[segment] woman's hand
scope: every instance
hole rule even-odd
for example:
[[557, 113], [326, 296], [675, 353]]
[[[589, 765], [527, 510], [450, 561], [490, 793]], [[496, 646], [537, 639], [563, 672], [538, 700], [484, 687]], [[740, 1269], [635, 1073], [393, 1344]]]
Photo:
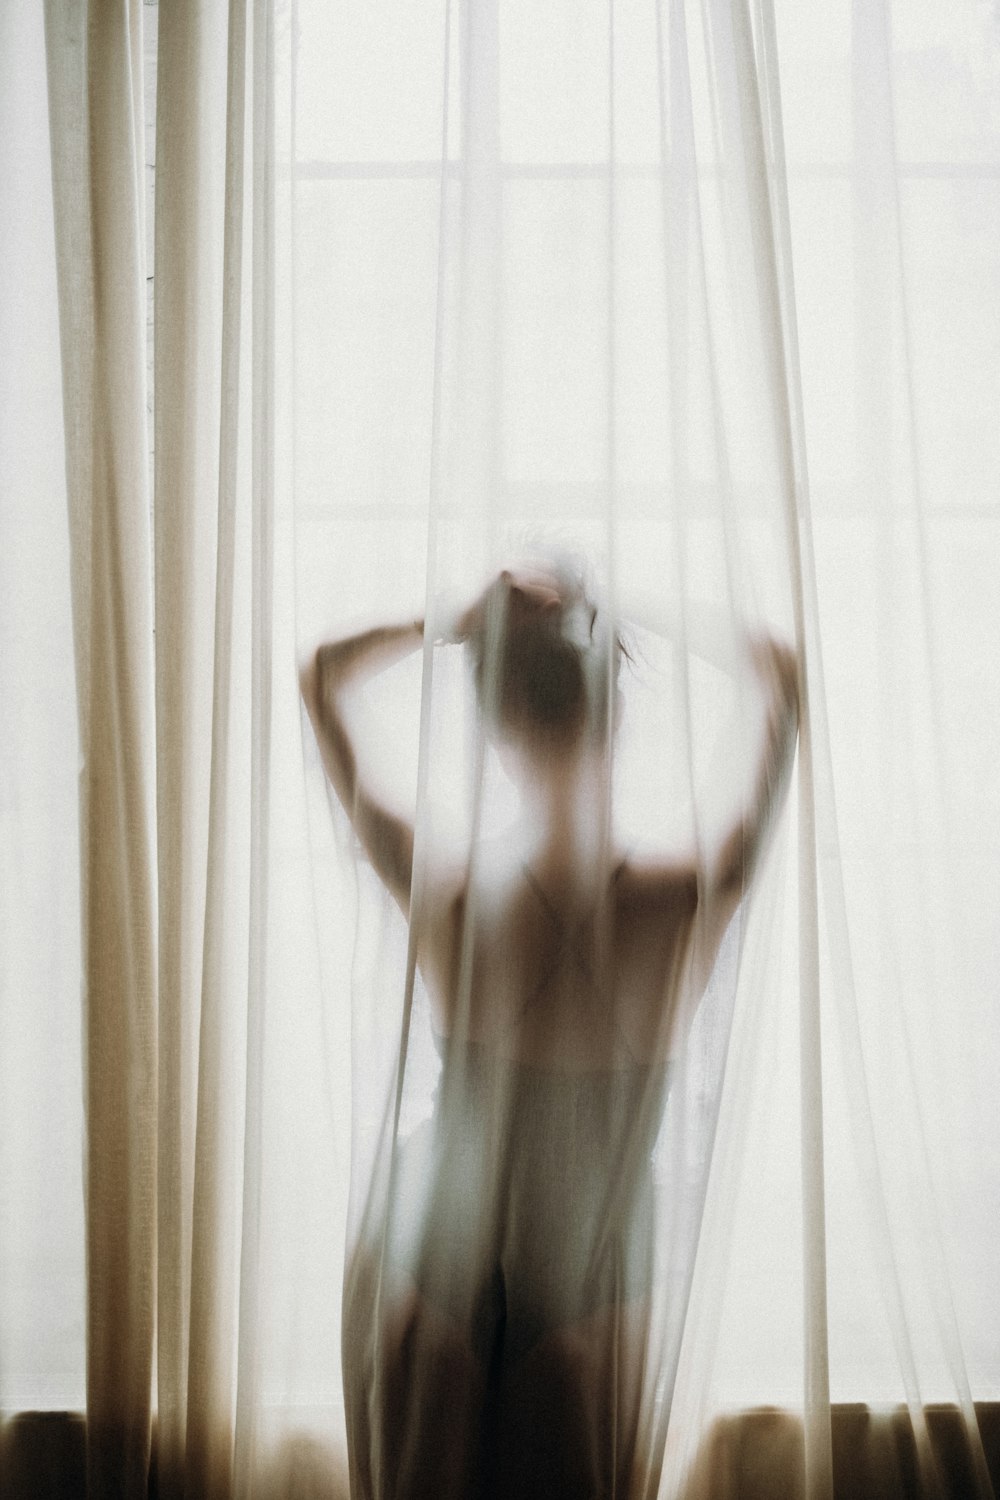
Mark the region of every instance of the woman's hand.
[[490, 611], [500, 609], [502, 620], [516, 623], [521, 615], [543, 614], [563, 609], [564, 599], [557, 579], [543, 570], [520, 569], [515, 572], [504, 568], [470, 603], [457, 607], [446, 597], [435, 611], [434, 639], [445, 644], [463, 644], [486, 629]]
[[344, 710], [345, 690], [362, 683], [418, 649], [423, 637], [423, 623], [420, 619], [396, 625], [378, 627], [323, 644], [307, 656], [300, 669], [301, 691], [315, 734], [327, 776], [375, 869], [405, 915], [409, 910], [414, 838], [412, 824], [385, 804], [369, 781]]
[[427, 632], [435, 645], [462, 645], [477, 629], [482, 608], [483, 594], [478, 595], [471, 603], [456, 591], [448, 591], [438, 595], [431, 604], [427, 619]]

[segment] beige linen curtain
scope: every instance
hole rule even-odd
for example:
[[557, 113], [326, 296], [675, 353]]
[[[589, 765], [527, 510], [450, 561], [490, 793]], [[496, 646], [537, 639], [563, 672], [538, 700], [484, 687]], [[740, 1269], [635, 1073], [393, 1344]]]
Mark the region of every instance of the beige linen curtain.
[[[377, 1336], [364, 1251], [386, 1243], [401, 1172], [436, 1118], [440, 1065], [408, 929], [353, 846], [300, 716], [295, 657], [322, 634], [440, 608], [528, 549], [554, 547], [586, 558], [599, 598], [632, 623], [612, 802], [615, 833], [626, 851], [708, 848], [738, 796], [752, 738], [753, 695], [696, 655], [701, 616], [783, 633], [803, 652], [805, 702], [792, 795], [752, 900], [740, 910], [675, 1076], [652, 1158], [656, 1265], [642, 1421], [642, 1495], [794, 1493], [991, 1495], [997, 1369], [995, 899], [1000, 822], [991, 747], [997, 725], [996, 359], [1000, 34], [985, 8], [844, 0], [817, 17], [768, 0], [434, 3], [384, 8], [303, 0], [11, 2], [0, 18], [2, 407], [3, 979], [0, 1090], [0, 1480], [17, 1482], [18, 1412], [85, 1410], [87, 1494], [247, 1494], [348, 1493], [341, 1303], [347, 1256], [346, 1365]], [[415, 816], [418, 852], [446, 845], [474, 864], [507, 824], [513, 794], [482, 740], [460, 651], [428, 645], [371, 691], [375, 774]]]
[[156, 1155], [156, 965], [153, 671], [145, 383], [144, 233], [142, 203], [143, 118], [140, 7], [48, 7], [45, 32], [50, 54], [52, 176], [63, 368], [63, 398], [80, 760], [80, 834], [87, 1302], [88, 1486], [96, 1493], [139, 1492], [147, 1471], [154, 1298]]
[[[253, 1302], [253, 1233], [239, 1234], [244, 1150], [252, 1162], [253, 1109], [245, 1126], [246, 1040], [261, 981], [267, 670], [249, 642], [249, 532], [258, 557], [252, 622], [259, 643], [270, 631], [260, 581], [270, 566], [267, 362], [260, 356], [248, 362], [250, 316], [264, 319], [270, 293], [268, 112], [246, 102], [270, 93], [269, 14], [261, 7], [252, 56], [245, 6], [165, 8], [158, 46], [144, 48], [142, 4], [46, 7], [44, 43], [49, 104], [80, 756], [82, 982], [86, 1128], [87, 1416], [88, 1493], [137, 1495], [148, 1487], [152, 1412], [156, 1411], [158, 1481], [164, 1492], [230, 1490], [237, 1382], [235, 1329], [240, 1296]], [[157, 213], [155, 381], [147, 381], [146, 139], [155, 144]], [[162, 76], [154, 129], [146, 130], [144, 94], [151, 57]], [[147, 385], [156, 390], [154, 506], [148, 482]], [[246, 1410], [254, 1363], [244, 1353], [239, 1385]], [[256, 215], [244, 223], [245, 195]]]

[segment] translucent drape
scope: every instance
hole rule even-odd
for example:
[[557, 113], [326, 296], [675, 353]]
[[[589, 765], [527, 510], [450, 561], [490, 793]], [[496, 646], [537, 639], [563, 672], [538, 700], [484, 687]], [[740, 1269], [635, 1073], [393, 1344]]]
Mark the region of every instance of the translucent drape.
[[[918, 465], [916, 387], [922, 378], [927, 435], [956, 408], [907, 329], [921, 315], [905, 257], [927, 253], [922, 231], [901, 214], [901, 183], [933, 177], [935, 153], [900, 167], [893, 74], [943, 123], [943, 95], [963, 66], [996, 74], [996, 37], [969, 16], [936, 44], [928, 17], [899, 12], [904, 41], [894, 53], [884, 9], [853, 6], [816, 20], [759, 6], [458, 9], [437, 17], [439, 53], [417, 24], [374, 30], [300, 11], [298, 284], [300, 593], [305, 641], [327, 625], [420, 612], [419, 593], [461, 592], [517, 556], [554, 546], [582, 553], [625, 620], [652, 599], [695, 648], [701, 606], [795, 636], [804, 648], [809, 702], [800, 755], [797, 836], [757, 893], [742, 944], [726, 1095], [665, 1455], [664, 1493], [682, 1490], [715, 1410], [767, 1398], [802, 1408], [802, 1483], [819, 1495], [833, 1482], [829, 1399], [905, 1400], [924, 1484], [944, 1483], [924, 1404], [959, 1399], [972, 1484], [987, 1488], [961, 1344], [979, 1337], [945, 1293], [948, 1260], [967, 1258], [970, 1198], [956, 1216], [936, 1072], [915, 1038], [941, 1014], [936, 989], [964, 967], [948, 934], [977, 900], [938, 853], [951, 819], [946, 758], [953, 679], [932, 629], [954, 606], [940, 568], [957, 532], [930, 524]], [[721, 685], [673, 655], [674, 677], [640, 631], [639, 669], [627, 676], [614, 796], [623, 833], [634, 796], [644, 834], [661, 847], [707, 846], [727, 781], [725, 755], [691, 798], [690, 765], [711, 742]], [[368, 1081], [355, 1120], [355, 1177], [392, 1200], [392, 1149], [433, 1113], [435, 1063], [419, 976], [403, 992], [404, 1069], [398, 1108], [392, 1101], [403, 938], [366, 925], [355, 980], [356, 1067]], [[370, 689], [374, 720], [411, 733], [411, 776], [428, 849], [452, 810], [499, 829], [514, 800], [487, 760], [481, 770], [457, 653], [425, 647], [420, 744], [415, 677]], [[993, 1048], [962, 985], [945, 1048]], [[952, 445], [948, 481], [975, 493], [980, 457]], [[979, 103], [962, 146], [995, 158], [995, 130]], [[985, 351], [963, 378], [970, 404], [995, 380]], [[359, 57], [378, 59], [369, 99], [350, 90]], [[954, 331], [939, 310], [926, 348], [951, 349]], [[400, 57], [438, 60], [403, 90]], [[968, 267], [986, 248], [978, 237], [950, 247]], [[967, 621], [989, 607], [980, 589], [962, 603]], [[383, 1097], [384, 1137], [370, 1126], [372, 1097]], [[981, 729], [993, 708], [965, 700]], [[406, 113], [384, 107], [395, 79]], [[390, 1001], [384, 1018], [372, 1015], [373, 993]], [[927, 942], [950, 959], [916, 960]]]
[[[466, 10], [445, 16], [439, 185], [423, 223], [436, 271], [431, 328], [427, 473], [431, 528], [413, 534], [426, 560], [429, 596], [466, 587], [530, 547], [573, 547], [587, 559], [604, 612], [630, 619], [629, 597], [651, 600], [654, 636], [638, 627], [634, 681], [626, 679], [607, 829], [592, 856], [610, 870], [616, 859], [693, 859], [708, 887], [713, 853], [751, 780], [759, 750], [745, 701], [742, 722], [717, 674], [687, 660], [697, 614], [707, 612], [733, 640], [752, 629], [791, 634], [801, 592], [789, 408], [772, 238], [760, 192], [765, 183], [760, 113], [741, 119], [741, 83], [754, 80], [750, 35], [713, 13], [722, 134], [706, 144], [725, 173], [706, 189], [699, 180], [684, 17], [593, 11], [582, 30], [593, 73], [583, 70], [569, 45], [580, 18], [553, 14], [551, 38], [517, 38], [530, 17], [481, 7]], [[475, 984], [493, 987], [478, 961], [477, 880], [489, 888], [511, 799], [472, 727], [464, 770], [454, 727], [463, 720], [461, 665], [438, 658], [425, 631], [413, 908], [403, 994], [401, 1074], [394, 1074], [401, 955], [384, 941], [375, 975], [356, 989], [357, 1060], [369, 1078], [355, 1113], [354, 1261], [348, 1283], [345, 1364], [349, 1401], [367, 1402], [371, 1422], [352, 1421], [357, 1483], [381, 1493], [391, 1464], [422, 1448], [420, 1389], [432, 1400], [435, 1352], [420, 1360], [420, 1318], [442, 1314], [472, 1343], [472, 1314], [433, 1290], [434, 1271], [414, 1274], [420, 1301], [408, 1378], [413, 1402], [391, 1401], [394, 1279], [396, 1220], [434, 1212], [492, 1220], [491, 1171], [517, 1174], [522, 1156], [534, 1162], [530, 1130], [559, 1130], [564, 1172], [585, 1149], [565, 1119], [522, 1101], [523, 1070], [533, 1059], [513, 1027], [500, 1039], [476, 1005]], [[639, 1359], [641, 1417], [622, 1416], [621, 1450], [636, 1442], [631, 1483], [655, 1489], [666, 1436], [734, 999], [741, 983], [761, 989], [760, 968], [741, 963], [742, 920], [729, 939], [687, 1045], [648, 1044], [640, 1062], [674, 1069], [658, 1157], [654, 1291], [620, 1290], [623, 1309], [637, 1299], [649, 1320], [650, 1358]], [[425, 863], [434, 861], [435, 811], [462, 813], [457, 839], [469, 876], [461, 945], [471, 973], [451, 1020], [509, 1091], [500, 1156], [463, 1169], [445, 1155], [438, 1172], [473, 1171], [478, 1183], [444, 1206], [432, 1187], [427, 1203], [407, 1181], [421, 1132], [438, 1141], [453, 1085], [452, 1040], [432, 1105], [431, 1018], [415, 970]], [[500, 1270], [507, 1302], [494, 1333], [504, 1381], [517, 1390], [562, 1335], [572, 1337], [616, 1298], [568, 1288], [563, 1311], [525, 1331], [516, 1307], [533, 1275], [514, 1234], [495, 1226], [496, 1250], [469, 1243], [466, 1254]], [[582, 161], [551, 162], [549, 99], [574, 94], [585, 133]], [[816, 1017], [814, 857], [805, 831], [802, 856], [806, 1015]], [[608, 1173], [629, 1181], [631, 1154], [651, 1151], [640, 1128], [607, 1139]], [[732, 249], [729, 261], [706, 257], [701, 192]], [[633, 72], [647, 61], [645, 109], [618, 123]], [[538, 89], [536, 39], [560, 81], [551, 95]], [[653, 1070], [639, 1108], [657, 1124], [662, 1105]], [[576, 1275], [573, 1218], [564, 1225], [564, 1279]], [[429, 1234], [450, 1266], [438, 1229], [411, 1228], [419, 1264]], [[557, 1048], [548, 1056], [551, 1093], [568, 1086]], [[613, 1195], [608, 1195], [609, 1232], [631, 1232]], [[713, 324], [721, 300], [725, 351], [738, 350], [738, 367], [720, 353]], [[516, 1198], [506, 1206], [545, 1235], [545, 1224]], [[671, 646], [665, 655], [654, 643], [657, 610]], [[530, 845], [511, 881], [532, 880]], [[632, 1372], [610, 1378], [614, 1405]], [[701, 445], [702, 475], [695, 482], [690, 454]], [[811, 815], [813, 790], [803, 770], [804, 810]], [[767, 948], [765, 935], [750, 933], [751, 949]]]

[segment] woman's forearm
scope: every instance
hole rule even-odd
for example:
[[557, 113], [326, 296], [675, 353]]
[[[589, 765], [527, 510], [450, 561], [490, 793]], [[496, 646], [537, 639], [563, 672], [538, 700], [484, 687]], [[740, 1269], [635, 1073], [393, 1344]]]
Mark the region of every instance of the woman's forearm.
[[376, 627], [333, 641], [323, 643], [306, 658], [300, 671], [300, 685], [303, 699], [318, 735], [328, 773], [336, 791], [352, 816], [357, 794], [357, 772], [355, 751], [341, 703], [341, 693], [350, 686], [360, 683], [385, 670], [415, 650], [422, 643], [423, 621], [416, 620], [398, 625]]
[[329, 779], [375, 869], [404, 912], [408, 911], [412, 867], [413, 831], [410, 822], [389, 808], [369, 785], [359, 760], [342, 697], [344, 690], [379, 673], [418, 648], [423, 638], [423, 621], [417, 620], [400, 625], [379, 627], [321, 645], [307, 657], [300, 672], [300, 687]]
[[418, 619], [400, 624], [378, 626], [338, 640], [322, 643], [316, 651], [314, 659], [317, 687], [321, 696], [384, 671], [419, 647], [423, 638], [423, 621]]
[[789, 646], [771, 637], [756, 637], [748, 642], [751, 664], [766, 694], [765, 718], [762, 742], [754, 784], [743, 816], [721, 849], [716, 880], [720, 886], [737, 885], [742, 889], [752, 878], [785, 795], [797, 736], [799, 709], [798, 680], [798, 657]]

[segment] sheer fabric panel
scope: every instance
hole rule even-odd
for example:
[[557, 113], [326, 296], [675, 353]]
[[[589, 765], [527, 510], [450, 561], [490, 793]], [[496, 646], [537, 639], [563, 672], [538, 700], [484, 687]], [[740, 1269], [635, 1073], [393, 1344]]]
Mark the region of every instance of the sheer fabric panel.
[[[916, 220], [893, 210], [954, 151], [970, 175], [995, 158], [995, 133], [978, 105], [962, 146], [946, 131], [948, 89], [964, 67], [996, 75], [996, 37], [969, 14], [948, 29], [900, 9], [896, 50], [881, 8], [840, 7], [818, 28], [790, 10], [662, 7], [658, 82], [655, 12], [626, 7], [541, 19], [504, 7], [498, 32], [457, 12], [435, 102], [448, 118], [435, 220], [432, 88], [409, 92], [412, 150], [404, 151], [377, 109], [345, 119], [319, 92], [325, 55], [345, 74], [378, 47], [385, 79], [403, 42], [301, 11], [299, 181], [301, 411], [297, 471], [302, 533], [300, 591], [306, 640], [322, 626], [323, 569], [339, 597], [369, 616], [420, 593], [419, 477], [446, 495], [432, 531], [430, 573], [436, 584], [458, 584], [472, 554], [496, 560], [548, 536], [595, 556], [606, 587], [610, 502], [617, 586], [678, 589], [677, 513], [688, 535], [687, 586], [696, 597], [712, 576], [713, 508], [732, 484], [735, 546], [748, 559], [754, 602], [779, 600], [786, 535], [778, 494], [801, 516], [803, 611], [813, 723], [819, 920], [812, 941], [824, 1003], [822, 1076], [815, 1033], [810, 1076], [799, 1071], [797, 892], [781, 879], [781, 908], [748, 951], [758, 1009], [737, 1007], [718, 1158], [681, 1368], [670, 1486], [677, 1486], [714, 1402], [750, 1401], [763, 1380], [775, 1400], [796, 1405], [803, 1331], [821, 1331], [824, 1295], [833, 1298], [829, 1368], [835, 1396], [858, 1396], [872, 1378], [892, 1401], [906, 1394], [926, 1477], [936, 1471], [921, 1404], [946, 1395], [962, 1401], [976, 1481], [987, 1491], [959, 1348], [968, 1349], [988, 1390], [990, 1357], [977, 1315], [952, 1322], [945, 1267], [968, 1263], [975, 1202], [955, 1203], [961, 1174], [943, 1167], [955, 1123], [925, 1128], [940, 1092], [928, 1051], [918, 1066], [911, 1040], [941, 1010], [914, 941], [945, 949], [979, 903], [958, 896], [963, 865], [929, 860], [949, 894], [920, 890], [909, 831], [953, 825], [948, 798], [963, 799], [947, 763], [971, 749], [950, 708], [962, 674], [945, 669], [926, 632], [958, 609], [944, 562], [962, 527], [934, 524], [903, 431], [937, 433], [957, 410], [905, 327], [955, 348], [930, 271], [935, 257]], [[826, 1234], [813, 1209], [810, 1249], [790, 1233], [777, 1260], [787, 1295], [772, 1299], [774, 1223], [795, 1224], [801, 1211], [797, 1141], [819, 1130], [819, 1076], [825, 1081]], [[940, 1044], [969, 1082], [970, 1117], [983, 1123], [985, 1031], [967, 989]], [[433, 430], [412, 351], [428, 365], [443, 338], [442, 469], [434, 470]], [[820, 1494], [832, 1475], [821, 1337], [810, 1354]], [[619, 488], [607, 490], [608, 368], [627, 396], [613, 409]], [[979, 494], [973, 445], [951, 450], [954, 493]], [[921, 97], [924, 161], [900, 165], [896, 130], [914, 128]], [[960, 606], [976, 640], [987, 639], [988, 592], [980, 586]], [[985, 356], [961, 377], [972, 407], [994, 379]], [[972, 739], [985, 734], [996, 705], [963, 696]], [[609, 337], [605, 297], [609, 243], [617, 256], [616, 332]], [[399, 341], [410, 357], [383, 379], [371, 349]], [[957, 250], [973, 281], [987, 246], [981, 230]], [[664, 85], [667, 168], [658, 167], [658, 85]], [[376, 1022], [361, 1016], [366, 1056], [379, 1047]], [[342, 476], [343, 515], [326, 489], [329, 469]], [[912, 1224], [938, 1222], [917, 1258]], [[430, 695], [451, 693], [442, 659]], [[443, 297], [429, 298], [435, 246]], [[457, 700], [441, 717], [441, 733], [461, 720]], [[804, 1323], [802, 1265], [814, 1267]], [[986, 224], [989, 166], [977, 180]], [[813, 1193], [821, 1180], [812, 1155], [804, 1179]], [[326, 280], [329, 259], [341, 270], [342, 293]], [[348, 558], [337, 544], [360, 526]], [[448, 801], [443, 760], [436, 798]], [[662, 196], [670, 233], [659, 239]], [[889, 935], [903, 921], [914, 942]], [[923, 381], [922, 423], [912, 408]]]
[[[788, 507], [793, 505], [786, 392], [777, 385], [772, 328], [781, 309], [758, 301], [761, 232], [747, 188], [746, 145], [738, 118], [729, 137], [733, 184], [710, 179], [701, 208], [687, 43], [676, 12], [669, 38], [654, 11], [605, 17], [595, 9], [585, 25], [587, 64], [565, 44], [577, 20], [559, 12], [545, 43], [563, 94], [588, 101], [575, 119], [602, 122], [602, 133], [571, 144], [569, 164], [553, 158], [530, 45], [516, 33], [529, 17], [457, 12], [442, 45], [440, 215], [404, 163], [382, 168], [369, 184], [357, 170], [304, 186], [303, 195], [337, 194], [374, 212], [380, 199], [408, 217], [406, 281], [388, 280], [404, 295], [413, 279], [413, 234], [423, 259], [436, 253], [436, 322], [420, 329], [434, 369], [426, 457], [431, 516], [426, 565], [429, 594], [465, 589], [531, 545], [575, 547], [591, 560], [601, 600], [619, 602], [626, 621], [643, 595], [679, 622], [680, 651], [666, 652], [640, 633], [635, 681], [626, 676], [612, 815], [615, 839], [642, 848], [710, 848], [750, 772], [726, 759], [727, 713], [730, 744], [754, 744], [748, 703], [728, 703], [718, 678], [686, 661], [686, 639], [706, 601], [738, 631], [744, 618], [790, 632], [793, 618]], [[681, 1335], [733, 995], [761, 994], [761, 971], [740, 961], [776, 945], [775, 867], [749, 936], [738, 930], [673, 1082], [660, 1150], [658, 1299], [652, 1323], [636, 1483], [656, 1486]], [[355, 1263], [348, 1285], [348, 1360], [370, 1339], [376, 1404], [380, 1332], [357, 1312], [389, 1276], [379, 1225], [407, 1214], [393, 1196], [423, 1133], [434, 1130], [434, 1069], [427, 998], [414, 976], [412, 931], [403, 1006], [403, 1076], [395, 1094], [393, 998], [405, 965], [399, 937], [376, 953], [365, 934], [355, 1022], [370, 1082], [355, 1116]], [[444, 838], [450, 813], [457, 847], [489, 877], [490, 844], [509, 818], [513, 797], [489, 759], [480, 761], [459, 659], [425, 655], [418, 789], [418, 850]], [[390, 523], [373, 505], [369, 524], [379, 532], [377, 598], [414, 596], [424, 553], [402, 505]], [[337, 373], [308, 385], [337, 389], [370, 340], [365, 318], [347, 324], [352, 343], [316, 352]], [[749, 65], [720, 19], [726, 109], [732, 114]], [[719, 305], [749, 339], [735, 368], [721, 359], [714, 328]], [[689, 468], [692, 446], [708, 439], [708, 470], [698, 483]], [[632, 76], [643, 76], [647, 113], [626, 106]], [[334, 570], [337, 500], [330, 502], [325, 565]], [[364, 397], [393, 425], [375, 374]], [[659, 66], [652, 78], [633, 73], [648, 43]], [[369, 614], [354, 547], [349, 586]], [[311, 569], [322, 519], [306, 510]], [[736, 241], [732, 261], [720, 258], [719, 226]], [[349, 453], [355, 430], [346, 425], [332, 436]], [[454, 726], [469, 723], [464, 765]], [[369, 1484], [380, 1485], [376, 1433]], [[397, 487], [412, 491], [413, 477], [400, 470]], [[619, 105], [633, 133], [618, 134]], [[375, 492], [395, 476], [373, 473]], [[756, 170], [763, 182], [759, 119]], [[370, 1100], [385, 1098], [380, 1121]]]

